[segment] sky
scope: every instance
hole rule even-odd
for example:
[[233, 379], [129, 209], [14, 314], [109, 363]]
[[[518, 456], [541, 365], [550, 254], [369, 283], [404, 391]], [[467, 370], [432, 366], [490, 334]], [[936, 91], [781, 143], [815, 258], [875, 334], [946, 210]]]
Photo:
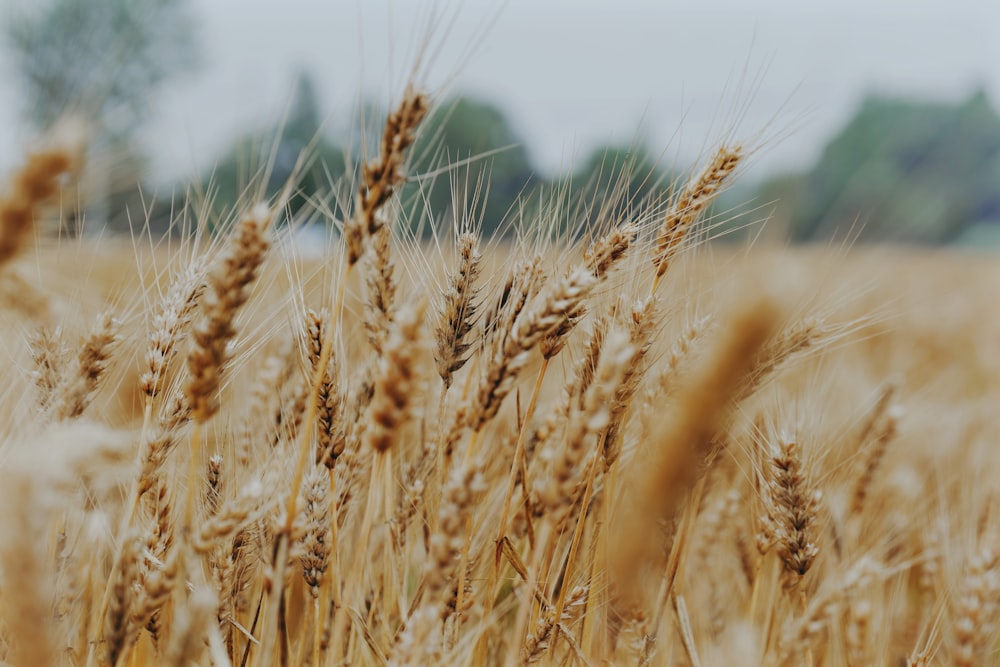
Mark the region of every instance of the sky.
[[[201, 68], [162, 88], [141, 138], [161, 183], [210, 167], [230, 142], [250, 128], [274, 122], [288, 106], [295, 74], [304, 67], [314, 75], [332, 130], [346, 126], [361, 97], [396, 100], [418, 61], [417, 81], [440, 99], [452, 92], [468, 92], [502, 106], [539, 168], [553, 175], [564, 173], [598, 143], [645, 141], [668, 160], [691, 161], [720, 139], [736, 139], [758, 148], [753, 165], [758, 173], [808, 167], [869, 92], [926, 100], [959, 101], [981, 87], [1000, 108], [1000, 3], [989, 0], [759, 0], [656, 1], [652, 0], [467, 0], [460, 2], [414, 0], [190, 0], [203, 50]], [[20, 116], [18, 81], [7, 53], [0, 49], [0, 170], [10, 167], [31, 136]]]

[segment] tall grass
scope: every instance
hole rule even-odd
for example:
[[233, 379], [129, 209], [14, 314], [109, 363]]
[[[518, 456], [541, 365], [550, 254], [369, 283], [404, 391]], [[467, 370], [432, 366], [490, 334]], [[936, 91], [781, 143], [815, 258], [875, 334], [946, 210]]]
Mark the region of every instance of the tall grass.
[[[405, 233], [397, 191], [406, 178], [407, 152], [428, 110], [428, 97], [408, 89], [386, 122], [378, 154], [363, 168], [344, 220], [326, 220], [342, 233], [334, 255], [321, 262], [297, 260], [282, 241], [283, 201], [250, 202], [217, 241], [107, 258], [113, 245], [60, 247], [30, 251], [33, 222], [58, 203], [60, 178], [79, 167], [77, 147], [55, 143], [28, 158], [0, 203], [0, 280], [5, 284], [3, 417], [0, 450], [0, 659], [11, 665], [553, 664], [759, 665], [992, 664], [1000, 584], [993, 476], [997, 374], [984, 351], [1000, 344], [981, 295], [955, 305], [927, 284], [905, 284], [891, 329], [880, 301], [905, 281], [864, 289], [817, 251], [740, 255], [704, 248], [706, 210], [746, 154], [738, 145], [720, 145], [664, 205], [630, 206], [574, 243], [523, 235], [511, 244], [480, 238], [475, 224], [460, 224], [436, 246], [417, 243]], [[877, 276], [881, 264], [962, 284], [945, 260], [878, 257], [840, 260], [861, 276]], [[559, 229], [555, 207], [543, 207], [528, 227]], [[86, 283], [80, 270], [96, 252]]]

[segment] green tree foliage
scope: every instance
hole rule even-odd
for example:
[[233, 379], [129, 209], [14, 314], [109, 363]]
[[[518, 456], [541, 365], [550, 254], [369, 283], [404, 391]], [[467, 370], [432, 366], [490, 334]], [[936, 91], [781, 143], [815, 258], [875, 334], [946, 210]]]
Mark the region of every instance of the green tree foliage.
[[[133, 224], [144, 224], [143, 214], [158, 217], [142, 194], [141, 182], [146, 171], [146, 161], [133, 137], [154, 108], [156, 91], [169, 77], [192, 68], [198, 61], [197, 42], [187, 0], [53, 0], [26, 5], [24, 12], [9, 12], [4, 29], [7, 47], [21, 79], [25, 103], [24, 114], [36, 129], [44, 131], [68, 113], [81, 117], [88, 123], [90, 148], [87, 190], [80, 196], [91, 222], [123, 231]], [[168, 207], [164, 206], [163, 217], [168, 217]]]
[[12, 15], [5, 27], [7, 41], [24, 84], [29, 118], [40, 128], [48, 127], [68, 110], [81, 113], [98, 126], [98, 130], [124, 139], [146, 118], [154, 101], [153, 92], [169, 77], [195, 65], [198, 53], [193, 21], [185, 0], [52, 0], [23, 13]]
[[815, 168], [800, 178], [786, 178], [766, 184], [764, 193], [784, 198], [786, 208], [777, 216], [786, 220], [794, 240], [821, 240], [846, 233], [856, 221], [862, 224], [861, 239], [932, 243], [963, 241], [976, 228], [1000, 228], [1000, 119], [981, 92], [959, 105], [919, 103], [869, 97], [843, 131], [828, 144]]

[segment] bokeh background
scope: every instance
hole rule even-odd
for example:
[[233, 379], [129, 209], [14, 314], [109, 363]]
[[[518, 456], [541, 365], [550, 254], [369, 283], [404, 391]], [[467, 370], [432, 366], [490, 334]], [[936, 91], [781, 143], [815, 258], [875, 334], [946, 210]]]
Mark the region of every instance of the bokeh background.
[[[720, 140], [740, 139], [755, 150], [737, 185], [715, 205], [738, 239], [748, 218], [756, 236], [779, 242], [885, 242], [993, 247], [1000, 244], [1000, 3], [977, 0], [844, 0], [819, 2], [715, 0], [705, 2], [526, 0], [460, 2], [289, 0], [4, 0], [0, 16], [0, 171], [12, 167], [34, 138], [68, 111], [89, 118], [94, 138], [85, 214], [87, 234], [127, 231], [146, 218], [154, 230], [165, 229], [180, 204], [195, 196], [223, 214], [262, 181], [272, 192], [287, 177], [304, 147], [312, 157], [295, 204], [304, 221], [316, 219], [364, 153], [380, 116], [412, 76], [434, 94], [438, 110], [416, 150], [410, 199], [429, 204], [436, 225], [447, 223], [454, 188], [488, 172], [491, 187], [481, 213], [485, 230], [502, 229], [512, 210], [551, 188], [572, 187], [584, 193], [622, 186], [631, 198], [666, 196], [672, 183]], [[413, 226], [428, 229], [426, 215], [412, 214]]]

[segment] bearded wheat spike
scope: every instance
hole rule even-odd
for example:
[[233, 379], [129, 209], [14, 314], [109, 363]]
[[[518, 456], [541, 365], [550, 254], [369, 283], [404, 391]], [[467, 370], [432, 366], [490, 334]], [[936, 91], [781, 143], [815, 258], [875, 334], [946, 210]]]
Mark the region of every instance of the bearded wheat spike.
[[54, 400], [56, 416], [61, 420], [77, 418], [81, 416], [91, 401], [103, 377], [112, 352], [119, 340], [120, 322], [106, 312], [99, 316], [97, 324], [84, 341], [75, 366], [70, 376], [65, 378], [57, 391], [58, 396]]
[[[337, 381], [337, 367], [331, 354], [327, 367], [323, 370], [317, 397], [317, 431], [316, 464], [323, 464], [332, 469], [346, 446], [347, 434], [343, 415], [345, 402]], [[307, 313], [307, 330], [306, 341], [311, 373], [315, 373], [321, 358], [322, 345], [328, 324], [328, 313], [318, 314], [310, 309]]]
[[539, 304], [513, 322], [508, 321], [506, 334], [502, 331], [495, 335], [487, 363], [487, 371], [480, 380], [476, 401], [476, 407], [470, 416], [469, 422], [474, 431], [479, 431], [483, 425], [495, 417], [503, 401], [513, 388], [515, 381], [527, 362], [528, 354], [540, 341], [560, 328], [571, 314], [579, 311], [584, 301], [588, 297], [595, 282], [591, 273], [585, 269], [577, 269], [567, 275], [542, 296]]
[[718, 193], [725, 182], [733, 173], [743, 157], [742, 147], [738, 146], [721, 146], [703, 170], [688, 182], [677, 199], [668, 210], [660, 227], [657, 239], [657, 246], [653, 261], [657, 280], [666, 272], [671, 260], [679, 251], [685, 239], [703, 211]]
[[481, 257], [478, 246], [478, 238], [473, 233], [465, 233], [458, 237], [458, 264], [449, 278], [447, 288], [443, 294], [443, 302], [435, 332], [437, 345], [435, 355], [437, 369], [446, 389], [450, 387], [454, 373], [460, 370], [468, 360], [468, 353], [472, 345], [467, 339], [475, 324], [478, 305], [475, 300], [478, 293], [475, 283], [479, 273]]
[[235, 336], [234, 320], [238, 310], [246, 301], [249, 295], [249, 286], [255, 280], [270, 244], [269, 234], [272, 212], [264, 205], [255, 208], [242, 218], [222, 255], [210, 269], [204, 301], [204, 312], [193, 333], [195, 344], [187, 359], [189, 378], [186, 390], [194, 421], [199, 424], [207, 422], [219, 409], [218, 393], [224, 368], [228, 358], [228, 345]]
[[953, 637], [952, 664], [956, 667], [971, 667], [989, 662], [988, 656], [996, 637], [995, 629], [1000, 618], [1000, 557], [995, 550], [989, 547], [982, 547], [968, 559], [963, 570], [963, 575], [953, 603], [952, 633]]
[[814, 489], [804, 470], [796, 442], [789, 438], [782, 438], [775, 446], [775, 450], [771, 458], [767, 486], [769, 501], [769, 524], [776, 530], [777, 552], [789, 572], [800, 577], [807, 573], [819, 552], [816, 542], [816, 537], [820, 492]]
[[381, 138], [379, 156], [364, 166], [358, 192], [355, 214], [345, 223], [344, 234], [348, 265], [352, 266], [358, 262], [364, 252], [364, 238], [375, 235], [384, 224], [377, 214], [389, 200], [395, 191], [405, 180], [403, 169], [406, 151], [415, 142], [415, 131], [429, 110], [427, 96], [408, 88], [398, 107], [387, 116], [385, 127]]
[[152, 322], [152, 330], [149, 335], [149, 344], [146, 355], [146, 370], [140, 379], [140, 389], [150, 399], [154, 398], [162, 391], [163, 376], [167, 367], [174, 355], [181, 332], [191, 321], [194, 312], [205, 286], [201, 278], [201, 266], [196, 262], [173, 281]]
[[368, 334], [369, 342], [376, 353], [381, 353], [394, 317], [396, 285], [394, 278], [394, 267], [391, 260], [390, 249], [391, 234], [389, 227], [383, 226], [374, 233], [371, 238], [372, 253], [368, 255], [368, 260], [364, 264], [367, 270], [366, 284], [367, 298], [365, 304], [364, 327]]
[[[625, 256], [637, 231], [635, 225], [624, 225], [613, 229], [607, 234], [593, 243], [584, 253], [584, 266], [598, 283], [604, 280], [613, 266]], [[585, 304], [581, 302], [573, 309], [567, 312], [561, 323], [541, 339], [540, 348], [544, 359], [551, 359], [560, 353], [565, 346], [568, 338], [579, 322], [586, 314]]]
[[419, 379], [416, 366], [416, 359], [425, 305], [421, 303], [400, 312], [384, 349], [375, 386], [375, 392], [368, 410], [369, 420], [364, 436], [366, 443], [377, 451], [383, 452], [389, 449], [400, 435], [399, 431], [408, 419], [412, 409], [413, 397], [419, 393]]
[[322, 468], [314, 468], [304, 481], [302, 510], [305, 521], [305, 532], [301, 540], [302, 553], [299, 558], [304, 580], [314, 598], [319, 598], [319, 591], [324, 579], [329, 562], [331, 546], [329, 484]]
[[[560, 452], [554, 457], [555, 463], [550, 474], [538, 479], [537, 494], [547, 515], [557, 517], [571, 508], [566, 500], [574, 496], [582, 474], [582, 462], [587, 458], [585, 449], [589, 438], [607, 429], [611, 416], [611, 400], [618, 389], [636, 352], [631, 343], [629, 334], [621, 330], [612, 330], [607, 336], [595, 377], [582, 400], [582, 409], [574, 410], [569, 414], [566, 437]], [[595, 446], [589, 456], [597, 456], [598, 452]]]
[[598, 280], [604, 278], [608, 273], [621, 259], [625, 257], [638, 231], [638, 227], [633, 224], [625, 224], [614, 228], [602, 237], [594, 241], [584, 252], [583, 256], [585, 265]]

